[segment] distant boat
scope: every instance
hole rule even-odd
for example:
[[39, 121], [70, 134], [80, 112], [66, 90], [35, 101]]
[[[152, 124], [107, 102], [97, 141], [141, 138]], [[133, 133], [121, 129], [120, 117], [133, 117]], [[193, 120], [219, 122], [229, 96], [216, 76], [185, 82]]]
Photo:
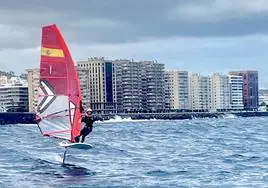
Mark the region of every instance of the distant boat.
[[[80, 134], [81, 124], [81, 113], [82, 97], [80, 87], [80, 83], [77, 71], [68, 48], [57, 26], [54, 24], [42, 27], [41, 55], [40, 70], [40, 81], [37, 112], [37, 118], [38, 126], [43, 136], [53, 137], [65, 140], [65, 143], [60, 145], [66, 148], [64, 155], [64, 162], [67, 149], [70, 146], [75, 147], [76, 144], [81, 148], [82, 143], [74, 143], [75, 141], [75, 137]], [[91, 145], [85, 144], [83, 146], [89, 146]]]

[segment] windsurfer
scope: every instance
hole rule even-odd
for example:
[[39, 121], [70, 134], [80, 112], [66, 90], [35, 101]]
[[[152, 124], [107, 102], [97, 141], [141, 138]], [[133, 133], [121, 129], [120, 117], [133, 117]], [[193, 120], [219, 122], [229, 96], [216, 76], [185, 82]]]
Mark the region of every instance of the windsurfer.
[[86, 123], [85, 124], [84, 128], [81, 131], [79, 136], [75, 137], [75, 141], [78, 142], [80, 141], [80, 137], [82, 136], [82, 138], [81, 142], [83, 143], [85, 139], [85, 138], [88, 134], [92, 132], [93, 126], [93, 124], [95, 120], [93, 117], [92, 113], [92, 109], [87, 109], [85, 114], [82, 118], [82, 122]]

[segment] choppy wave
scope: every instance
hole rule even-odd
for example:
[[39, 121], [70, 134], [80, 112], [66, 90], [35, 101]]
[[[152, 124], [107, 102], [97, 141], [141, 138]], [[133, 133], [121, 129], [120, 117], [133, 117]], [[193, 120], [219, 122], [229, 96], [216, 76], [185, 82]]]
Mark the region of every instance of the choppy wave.
[[97, 121], [97, 123], [114, 123], [129, 122], [139, 122], [146, 121], [144, 122], [151, 121], [156, 121], [156, 119], [151, 119], [145, 120], [147, 119], [142, 119], [136, 120], [138, 119], [133, 119], [130, 117], [122, 117], [117, 115], [112, 118], [108, 120], [101, 121]]
[[223, 115], [222, 118], [230, 119], [237, 118], [237, 116], [233, 114], [229, 114], [227, 113]]
[[226, 118], [181, 120], [175, 121], [161, 121], [157, 120], [151, 121], [137, 121], [118, 117], [113, 123], [107, 123], [102, 126], [96, 126], [91, 135], [85, 140], [94, 147], [87, 151], [71, 149], [67, 152], [66, 165], [62, 165], [62, 160], [64, 149], [58, 146], [59, 140], [41, 136], [37, 126], [2, 125], [0, 130], [2, 147], [0, 149], [0, 187], [176, 187], [180, 186], [185, 187], [267, 187], [268, 179], [267, 171], [268, 153], [268, 117], [236, 118]]
[[[156, 121], [170, 121], [170, 120], [152, 118], [154, 119], [133, 119], [130, 117], [122, 117], [117, 115], [107, 120], [101, 121], [97, 121], [97, 123], [114, 123], [131, 122], [146, 122], [151, 121], [149, 122]], [[191, 116], [192, 121], [193, 120], [204, 119], [210, 120], [208, 119], [215, 119], [219, 118], [226, 119], [230, 119], [237, 118], [237, 116], [233, 114], [229, 113], [224, 113], [226, 114], [222, 114], [217, 117], [204, 117], [206, 118]], [[176, 120], [177, 119], [171, 121], [183, 121], [184, 121], [188, 119]]]
[[[130, 117], [122, 117], [117, 115], [107, 120], [101, 121], [97, 121], [97, 123], [114, 123], [131, 122], [137, 122], [160, 121], [169, 121], [171, 120], [159, 119], [154, 118], [152, 119], [133, 119]], [[227, 114], [219, 115], [218, 118], [229, 119], [237, 118], [237, 116], [233, 114], [231, 114], [225, 113]], [[206, 117], [204, 118], [192, 116], [191, 119], [195, 120], [202, 119], [208, 119], [206, 120], [212, 119], [216, 119], [216, 117]], [[184, 121], [185, 119], [181, 120], [172, 120], [175, 121]]]

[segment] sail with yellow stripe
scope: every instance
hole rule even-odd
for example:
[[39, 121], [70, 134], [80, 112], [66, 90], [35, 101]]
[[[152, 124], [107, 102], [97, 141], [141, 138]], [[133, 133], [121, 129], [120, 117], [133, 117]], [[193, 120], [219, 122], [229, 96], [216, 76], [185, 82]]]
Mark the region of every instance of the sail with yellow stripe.
[[42, 134], [48, 136], [64, 139], [74, 143], [74, 138], [80, 134], [81, 124], [81, 112], [80, 110], [82, 97], [80, 89], [80, 83], [75, 65], [68, 48], [59, 30], [56, 25], [50, 25], [42, 27], [41, 57], [40, 68], [40, 82], [37, 113], [38, 125]]

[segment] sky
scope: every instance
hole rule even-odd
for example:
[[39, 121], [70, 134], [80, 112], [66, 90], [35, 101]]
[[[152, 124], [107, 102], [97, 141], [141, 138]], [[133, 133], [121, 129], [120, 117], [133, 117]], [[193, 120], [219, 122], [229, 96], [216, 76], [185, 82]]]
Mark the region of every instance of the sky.
[[197, 72], [204, 75], [210, 75], [215, 72], [226, 74], [232, 70], [259, 70], [259, 88], [268, 88], [268, 0], [262, 0], [153, 0], [56, 0], [38, 1], [34, 0], [0, 0], [0, 70], [11, 70], [18, 74], [22, 73], [28, 68], [39, 68], [40, 56], [41, 27], [54, 23], [58, 25], [70, 49], [72, 55], [75, 60], [85, 60], [89, 57], [105, 57], [105, 59], [133, 59], [137, 61], [144, 60], [155, 60], [160, 63], [164, 63], [166, 70], [186, 70], [190, 72]]

